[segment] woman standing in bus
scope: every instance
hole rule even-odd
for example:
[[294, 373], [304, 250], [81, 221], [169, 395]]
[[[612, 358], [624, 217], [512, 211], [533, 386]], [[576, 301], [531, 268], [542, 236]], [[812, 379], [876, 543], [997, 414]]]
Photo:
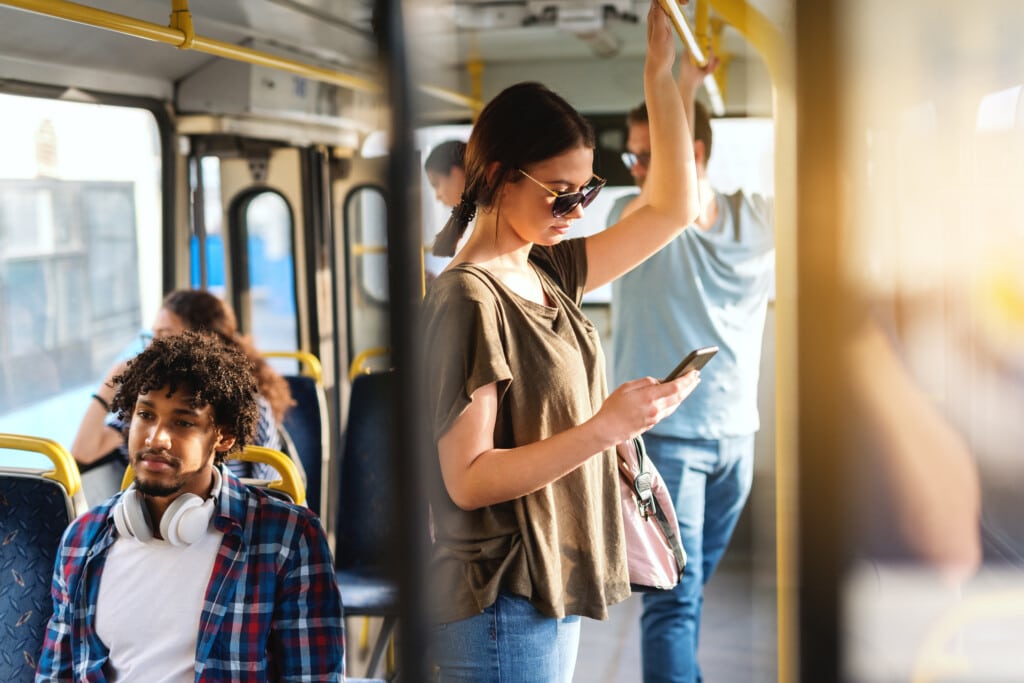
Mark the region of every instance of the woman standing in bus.
[[[282, 445], [278, 427], [286, 411], [294, 404], [287, 381], [272, 369], [248, 338], [238, 332], [236, 318], [230, 307], [215, 295], [203, 290], [175, 290], [165, 297], [153, 325], [153, 337], [161, 338], [181, 333], [187, 330], [213, 334], [224, 343], [239, 348], [250, 361], [259, 392], [257, 399], [259, 418], [253, 444], [280, 450]], [[125, 361], [115, 365], [93, 395], [72, 446], [72, 455], [80, 465], [91, 465], [116, 451], [127, 465], [127, 451], [124, 436], [125, 426], [109, 411], [115, 388], [111, 378], [124, 373]], [[271, 466], [228, 459], [227, 464], [235, 476], [274, 480], [277, 476]]]
[[435, 653], [441, 681], [570, 682], [578, 649], [579, 617], [607, 618], [607, 607], [628, 597], [629, 589], [614, 449], [616, 444], [647, 429], [672, 412], [697, 384], [696, 372], [664, 385], [649, 377], [627, 382], [608, 395], [598, 333], [578, 307], [584, 292], [606, 284], [643, 261], [693, 221], [698, 211], [691, 136], [672, 72], [675, 50], [668, 19], [655, 3], [650, 11], [644, 81], [654, 151], [645, 188], [647, 205], [604, 232], [584, 239], [562, 239], [605, 182], [592, 173], [594, 134], [586, 120], [560, 97], [536, 82], [508, 87], [485, 107], [473, 129], [466, 155], [466, 190], [435, 245], [435, 255], [449, 255], [477, 209], [476, 227], [446, 270], [434, 282], [425, 301], [429, 381], [436, 396], [432, 418], [443, 489], [439, 485], [432, 500], [436, 534], [433, 563], [434, 594], [438, 595]]
[[465, 172], [464, 159], [466, 147], [466, 143], [458, 140], [448, 140], [437, 145], [428, 155], [424, 163], [424, 168], [429, 184], [435, 192], [437, 200], [448, 208], [455, 208], [460, 202], [465, 184]]

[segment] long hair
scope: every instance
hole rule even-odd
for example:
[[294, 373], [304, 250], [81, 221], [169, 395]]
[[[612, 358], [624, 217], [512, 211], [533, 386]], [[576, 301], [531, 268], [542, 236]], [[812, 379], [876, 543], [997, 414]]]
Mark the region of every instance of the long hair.
[[[543, 85], [535, 82], [526, 82], [511, 86], [500, 93], [485, 106], [473, 128], [465, 154], [466, 183], [461, 204], [454, 208], [451, 216], [435, 240], [432, 253], [439, 256], [450, 256], [478, 207], [485, 209], [491, 208], [506, 182], [518, 182], [522, 179], [516, 170], [551, 158], [580, 146], [594, 148], [595, 135], [588, 121], [564, 99]], [[495, 172], [488, 172], [495, 162], [498, 166]]]
[[248, 359], [261, 396], [268, 401], [276, 420], [280, 422], [288, 409], [295, 404], [286, 381], [266, 361], [256, 349], [249, 337], [239, 334], [235, 315], [229, 306], [216, 296], [204, 290], [174, 290], [163, 299], [162, 307], [180, 318], [189, 330], [214, 334], [224, 342], [241, 350]]

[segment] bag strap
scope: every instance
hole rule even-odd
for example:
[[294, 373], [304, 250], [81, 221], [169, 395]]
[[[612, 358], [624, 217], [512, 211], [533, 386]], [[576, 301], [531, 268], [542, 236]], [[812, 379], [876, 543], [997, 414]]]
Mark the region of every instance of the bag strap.
[[686, 563], [686, 555], [679, 538], [677, 526], [669, 521], [662, 508], [658, 506], [650, 484], [653, 474], [644, 466], [649, 460], [642, 437], [638, 436], [633, 439], [639, 465], [639, 470], [634, 487], [636, 491], [641, 474], [646, 476], [646, 484], [654, 516], [677, 563], [681, 575]]

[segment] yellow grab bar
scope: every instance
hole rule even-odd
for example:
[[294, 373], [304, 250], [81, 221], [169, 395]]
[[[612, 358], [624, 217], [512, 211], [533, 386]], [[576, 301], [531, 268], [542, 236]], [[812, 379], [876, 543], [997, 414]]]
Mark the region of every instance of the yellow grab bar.
[[69, 497], [73, 497], [80, 491], [82, 486], [80, 473], [77, 464], [69, 453], [59, 442], [43, 437], [37, 437], [5, 433], [0, 433], [0, 448], [36, 452], [45, 456], [54, 464], [54, 470], [41, 473], [44, 478], [56, 481], [65, 487]]
[[302, 369], [302, 374], [313, 378], [318, 385], [322, 385], [322, 366], [319, 360], [314, 354], [304, 351], [271, 351], [262, 353], [265, 358], [284, 358], [293, 359], [299, 362]]
[[260, 446], [248, 445], [240, 452], [232, 454], [232, 458], [243, 461], [269, 464], [277, 471], [281, 478], [268, 483], [267, 487], [273, 490], [281, 491], [289, 495], [294, 502], [299, 505], [304, 505], [306, 501], [305, 487], [302, 482], [301, 476], [295, 464], [289, 456], [278, 450]]
[[[312, 79], [370, 93], [382, 93], [382, 87], [374, 81], [263, 52], [258, 50], [195, 35], [186, 2], [174, 1], [170, 27], [62, 0], [0, 0], [1, 4], [40, 14], [167, 44], [183, 49], [189, 49], [224, 58], [276, 69]], [[423, 85], [419, 88], [425, 93], [434, 97], [466, 106], [478, 111], [483, 107], [481, 103], [454, 91], [432, 86]]]
[[372, 347], [361, 352], [354, 358], [350, 365], [349, 374], [349, 381], [354, 380], [357, 375], [370, 372], [369, 368], [364, 368], [365, 363], [369, 358], [379, 356], [386, 356], [390, 352], [388, 347]]
[[[659, 0], [659, 3], [668, 15], [676, 30], [695, 62], [702, 68], [708, 64], [708, 60], [697, 40], [685, 17], [682, 13], [676, 0]], [[704, 85], [708, 95], [712, 110], [717, 117], [725, 114], [725, 107], [716, 81], [713, 74], [708, 74], [704, 80]]]

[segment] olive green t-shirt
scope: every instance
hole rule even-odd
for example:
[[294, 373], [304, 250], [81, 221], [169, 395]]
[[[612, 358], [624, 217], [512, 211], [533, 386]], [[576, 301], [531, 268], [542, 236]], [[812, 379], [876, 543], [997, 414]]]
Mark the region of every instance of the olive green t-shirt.
[[[428, 381], [435, 445], [469, 404], [474, 390], [496, 382], [499, 404], [494, 433], [495, 448], [512, 448], [542, 440], [586, 421], [596, 413], [606, 396], [605, 367], [598, 332], [579, 308], [587, 272], [584, 241], [577, 238], [552, 247], [534, 247], [529, 260], [538, 273], [551, 306], [541, 305], [518, 296], [482, 267], [463, 263], [441, 274], [432, 284], [425, 301]], [[606, 619], [608, 606], [629, 597], [629, 590], [614, 448], [593, 457], [571, 473], [527, 496], [467, 512], [456, 507], [440, 484], [432, 499], [436, 538], [431, 569], [440, 622], [447, 622], [475, 615], [495, 602], [500, 588], [528, 598], [543, 615], [560, 618], [570, 614]]]

